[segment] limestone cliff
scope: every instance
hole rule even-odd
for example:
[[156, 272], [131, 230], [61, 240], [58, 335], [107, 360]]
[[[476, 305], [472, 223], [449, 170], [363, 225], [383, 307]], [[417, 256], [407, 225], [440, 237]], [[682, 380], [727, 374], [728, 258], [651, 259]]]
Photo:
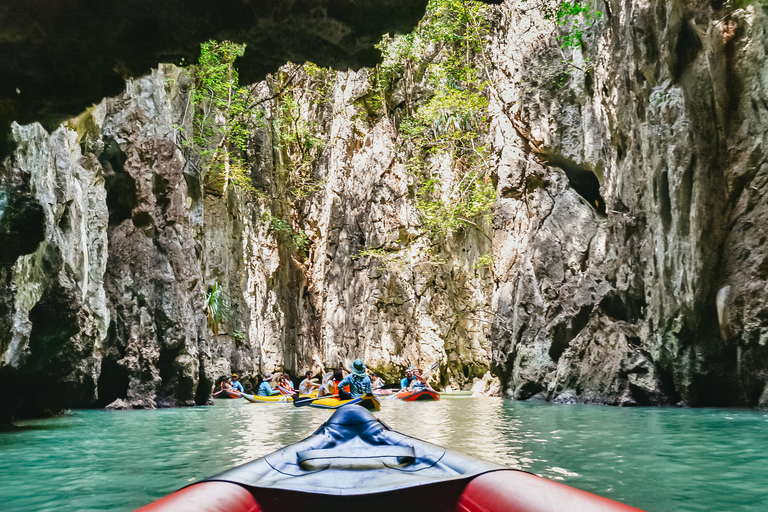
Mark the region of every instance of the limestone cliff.
[[494, 62], [497, 80], [495, 141], [499, 156], [499, 199], [494, 218], [497, 284], [494, 299], [493, 362], [510, 395], [520, 398], [623, 404], [684, 403], [695, 405], [754, 405], [766, 403], [766, 265], [766, 103], [766, 10], [759, 2], [738, 9], [733, 2], [596, 2], [592, 5], [605, 15], [583, 35], [581, 49], [561, 51], [551, 34], [552, 25], [524, 10], [530, 3], [506, 2], [502, 7]]
[[[283, 368], [297, 373], [309, 368], [315, 355], [329, 365], [359, 357], [391, 378], [409, 364], [442, 363], [435, 382], [464, 387], [491, 368], [508, 397], [616, 404], [767, 405], [768, 323], [766, 316], [766, 156], [767, 18], [760, 2], [738, 8], [730, 2], [595, 2], [590, 6], [604, 15], [581, 35], [581, 45], [563, 48], [556, 38], [570, 29], [542, 17], [535, 1], [508, 0], [488, 13], [492, 29], [474, 63], [487, 76], [491, 129], [479, 136], [492, 145], [487, 160], [497, 190], [492, 225], [481, 215], [439, 236], [428, 235], [403, 133], [407, 97], [417, 105], [434, 94], [427, 82], [405, 72], [383, 93], [377, 70], [339, 71], [289, 64], [249, 89], [259, 106], [251, 115], [245, 162], [253, 189], [221, 188], [206, 177], [188, 143], [192, 128], [191, 79], [186, 70], [166, 64], [49, 134], [38, 125], [14, 126], [15, 151], [0, 172], [0, 380], [5, 388], [30, 375], [49, 382], [55, 393], [15, 394], [0, 409], [34, 415], [70, 406], [106, 405], [119, 398], [121, 406], [150, 407], [206, 403], [217, 379], [232, 370], [244, 373], [252, 386], [258, 373]], [[425, 160], [441, 191], [461, 180], [456, 157], [444, 155]], [[222, 288], [230, 312], [215, 330], [206, 319], [206, 293]], [[478, 263], [492, 251], [492, 269]]]

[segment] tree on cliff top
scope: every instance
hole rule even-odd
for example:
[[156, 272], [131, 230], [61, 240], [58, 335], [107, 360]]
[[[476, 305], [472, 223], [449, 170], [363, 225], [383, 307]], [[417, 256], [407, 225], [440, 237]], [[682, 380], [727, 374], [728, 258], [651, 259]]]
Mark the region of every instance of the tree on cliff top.
[[193, 97], [195, 112], [193, 124], [193, 146], [198, 152], [198, 166], [202, 177], [208, 188], [225, 191], [230, 184], [248, 190], [252, 188], [245, 163], [239, 155], [245, 152], [249, 132], [247, 125], [249, 114], [248, 101], [250, 97], [249, 89], [238, 86], [238, 74], [234, 63], [236, 59], [244, 54], [245, 46], [227, 41], [209, 41], [202, 44], [199, 62], [195, 69], [196, 82]]

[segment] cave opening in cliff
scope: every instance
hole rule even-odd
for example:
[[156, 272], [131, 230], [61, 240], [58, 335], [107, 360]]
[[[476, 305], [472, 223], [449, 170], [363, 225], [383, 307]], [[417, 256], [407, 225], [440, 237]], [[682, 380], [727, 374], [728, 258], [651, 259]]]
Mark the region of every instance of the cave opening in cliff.
[[123, 399], [127, 398], [129, 386], [129, 372], [125, 365], [119, 363], [119, 361], [124, 355], [124, 351], [118, 342], [117, 323], [113, 318], [109, 324], [107, 331], [107, 337], [104, 344], [104, 355], [102, 359], [101, 368], [98, 380], [98, 404], [102, 407], [106, 406], [118, 399]]
[[107, 193], [107, 204], [109, 215], [109, 227], [115, 227], [125, 220], [131, 218], [131, 213], [137, 204], [136, 187], [135, 180], [125, 171], [124, 167], [127, 157], [115, 140], [108, 140], [105, 144], [104, 149], [99, 157], [99, 161], [104, 171], [105, 181], [105, 186]]
[[548, 164], [561, 168], [565, 173], [569, 181], [570, 186], [601, 216], [606, 215], [606, 203], [600, 192], [600, 182], [598, 177], [595, 172], [582, 165], [577, 164], [563, 157], [554, 155], [548, 155], [546, 157]]
[[45, 382], [50, 389], [35, 388], [30, 390], [27, 402], [27, 414], [34, 414], [35, 410], [42, 411], [49, 410], [54, 411], [73, 406], [90, 405], [85, 397], [92, 396], [94, 383], [72, 377], [77, 375], [79, 362], [86, 358], [90, 351], [87, 341], [76, 336], [80, 333], [80, 318], [83, 305], [72, 290], [55, 281], [48, 291], [29, 312], [29, 319], [32, 326], [29, 335], [28, 352], [22, 366], [25, 372], [35, 375], [41, 382]]
[[98, 402], [101, 407], [105, 407], [118, 399], [123, 399], [127, 398], [129, 383], [129, 375], [127, 369], [112, 357], [105, 357], [102, 361], [101, 371], [98, 382]]

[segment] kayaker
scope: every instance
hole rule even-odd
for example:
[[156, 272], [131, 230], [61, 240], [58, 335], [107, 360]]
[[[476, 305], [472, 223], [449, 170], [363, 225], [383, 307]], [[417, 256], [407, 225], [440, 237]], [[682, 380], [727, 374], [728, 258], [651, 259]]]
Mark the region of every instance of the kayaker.
[[[371, 381], [366, 372], [366, 367], [362, 360], [356, 359], [351, 366], [351, 373], [344, 378], [338, 385], [338, 392], [340, 400], [347, 400], [353, 398], [359, 397], [363, 395], [372, 393]], [[344, 388], [349, 387], [349, 392]]]
[[378, 389], [382, 388], [385, 384], [383, 380], [375, 373], [370, 373], [372, 389]]
[[281, 375], [279, 383], [277, 386], [277, 388], [282, 394], [291, 395], [295, 393], [295, 391], [292, 380], [289, 374], [286, 372]]
[[401, 389], [409, 389], [412, 383], [415, 379], [413, 370], [413, 366], [410, 366], [406, 371], [406, 377], [401, 380], [400, 385]]
[[230, 377], [231, 386], [232, 390], [238, 391], [241, 393], [245, 393], [243, 385], [239, 382], [237, 374], [232, 374], [231, 379]]
[[301, 381], [299, 389], [299, 394], [311, 394], [312, 390], [321, 386], [316, 383], [312, 382], [313, 375], [311, 371], [307, 371], [305, 375], [305, 379]]
[[323, 383], [318, 393], [318, 398], [324, 396], [335, 395], [339, 393], [340, 385], [344, 378], [342, 368], [336, 368], [331, 372], [327, 373], [323, 378]]
[[274, 378], [274, 374], [270, 373], [264, 374], [264, 376], [258, 390], [258, 396], [268, 396], [279, 395], [280, 392], [271, 388], [270, 381]]
[[229, 392], [233, 391], [233, 389], [231, 383], [231, 377], [227, 377], [221, 382], [221, 386], [220, 386], [222, 391]]
[[424, 389], [429, 389], [430, 387], [426, 379], [423, 375], [423, 369], [416, 369], [414, 372], [414, 378], [410, 384], [408, 390], [412, 391]]

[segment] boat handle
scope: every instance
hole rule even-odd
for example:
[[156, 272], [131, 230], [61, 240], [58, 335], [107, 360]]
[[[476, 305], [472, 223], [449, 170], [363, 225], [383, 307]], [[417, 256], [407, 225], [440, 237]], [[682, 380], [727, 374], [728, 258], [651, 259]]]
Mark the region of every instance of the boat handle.
[[382, 446], [377, 447], [339, 448], [306, 450], [298, 453], [297, 456], [299, 465], [311, 460], [322, 459], [370, 459], [390, 457], [402, 459], [398, 462], [410, 464], [415, 460], [415, 453], [413, 447], [407, 446]]

